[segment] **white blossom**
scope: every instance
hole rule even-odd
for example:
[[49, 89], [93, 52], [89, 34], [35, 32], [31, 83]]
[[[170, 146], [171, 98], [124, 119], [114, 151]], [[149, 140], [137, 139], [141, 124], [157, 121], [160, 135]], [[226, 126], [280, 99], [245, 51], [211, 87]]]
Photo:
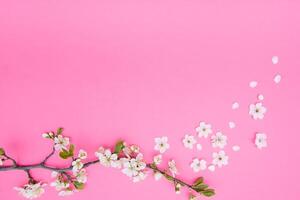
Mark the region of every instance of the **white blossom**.
[[176, 175], [177, 173], [178, 175], [178, 172], [175, 161], [174, 160], [170, 160], [168, 163], [168, 168], [174, 178]]
[[189, 135], [185, 135], [184, 139], [182, 141], [185, 147], [189, 149], [193, 149], [193, 147], [196, 142], [195, 138], [193, 137], [195, 136]]
[[255, 145], [256, 143], [257, 148], [261, 149], [265, 147], [267, 147], [267, 138], [266, 134], [262, 133], [257, 133], [256, 136], [255, 141]]
[[193, 170], [195, 172], [199, 172], [201, 170], [205, 170], [207, 166], [206, 165], [207, 162], [206, 161], [202, 159], [202, 160], [197, 159], [199, 158], [195, 158], [190, 165], [190, 166]]
[[22, 187], [15, 187], [14, 189], [18, 191], [20, 195], [21, 195], [26, 198], [30, 199], [34, 199], [40, 197], [44, 192], [45, 191], [43, 187], [47, 184], [43, 184], [40, 182], [36, 183], [30, 183], [26, 184]]
[[53, 182], [50, 184], [50, 186], [55, 187], [56, 190], [59, 191], [63, 189], [65, 189], [69, 187], [70, 185], [68, 181], [65, 181], [60, 178], [57, 179]]
[[257, 97], [259, 101], [260, 99], [260, 101], [264, 100], [264, 96], [261, 94], [260, 93]]
[[170, 145], [168, 143], [168, 138], [166, 137], [162, 137], [160, 138], [155, 138], [155, 145], [154, 149], [160, 152], [160, 153], [164, 153], [166, 150], [170, 148]]
[[217, 132], [215, 136], [214, 134], [211, 138], [212, 145], [215, 149], [217, 147], [221, 148], [224, 148], [227, 144], [227, 136], [223, 135], [222, 132]]
[[55, 137], [54, 140], [54, 146], [56, 150], [60, 150], [59, 151], [63, 149], [67, 149], [67, 147], [69, 144], [69, 139], [68, 137], [64, 137], [61, 135], [59, 135]]
[[80, 171], [75, 173], [74, 176], [75, 174], [76, 180], [80, 183], [86, 183], [87, 181], [87, 174], [85, 169], [81, 169]]
[[249, 113], [252, 117], [252, 118], [256, 120], [259, 119], [263, 119], [265, 114], [267, 110], [263, 105], [262, 103], [257, 103], [255, 104], [251, 104], [249, 107]]
[[73, 172], [77, 172], [78, 171], [83, 167], [83, 162], [82, 164], [81, 159], [76, 159], [76, 160], [72, 162], [73, 169], [72, 167]]
[[223, 150], [222, 150], [217, 153], [213, 153], [213, 164], [218, 166], [219, 167], [223, 167], [221, 166], [226, 165], [228, 164], [228, 160], [229, 158]]
[[87, 152], [81, 149], [80, 149], [78, 154], [78, 158], [82, 159], [86, 159], [87, 157]]
[[126, 158], [122, 159], [123, 165], [123, 167], [122, 172], [128, 176], [131, 177], [134, 182], [137, 182], [145, 179], [146, 175], [144, 172], [145, 168], [146, 168], [146, 164], [143, 160], [143, 156], [140, 152], [136, 157], [137, 158]]
[[200, 122], [199, 127], [196, 128], [196, 132], [198, 133], [198, 137], [202, 137], [207, 138], [208, 136], [208, 135], [212, 133], [211, 124], [208, 124], [204, 122]]
[[162, 155], [160, 154], [155, 156], [154, 155], [153, 162], [157, 165], [161, 164], [162, 160]]
[[112, 153], [110, 149], [105, 149], [102, 147], [100, 147], [98, 151], [94, 154], [99, 158], [100, 164], [107, 167], [119, 168], [121, 167], [121, 163], [118, 159], [118, 155], [114, 153]]

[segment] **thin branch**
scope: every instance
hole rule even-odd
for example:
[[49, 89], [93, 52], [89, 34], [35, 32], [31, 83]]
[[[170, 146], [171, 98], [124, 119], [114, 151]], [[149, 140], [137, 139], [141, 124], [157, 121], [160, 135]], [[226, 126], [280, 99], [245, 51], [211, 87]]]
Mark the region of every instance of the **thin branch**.
[[5, 154], [3, 156], [7, 158], [5, 159], [11, 160], [13, 162], [14, 166], [18, 166], [17, 162], [16, 161], [16, 160]]
[[41, 163], [41, 164], [45, 164], [50, 157], [55, 153], [55, 149], [54, 145], [51, 152]]

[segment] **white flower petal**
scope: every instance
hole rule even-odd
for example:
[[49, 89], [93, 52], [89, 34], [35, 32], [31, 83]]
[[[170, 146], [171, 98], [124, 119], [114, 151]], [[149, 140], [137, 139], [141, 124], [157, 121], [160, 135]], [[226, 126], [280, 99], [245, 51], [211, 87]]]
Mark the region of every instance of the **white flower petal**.
[[239, 103], [238, 102], [234, 102], [232, 105], [232, 109], [234, 110], [239, 108]]
[[235, 123], [231, 121], [228, 123], [229, 128], [231, 128], [232, 129], [236, 127]]
[[279, 60], [279, 57], [277, 56], [273, 56], [272, 59], [272, 63], [274, 64], [278, 64]]
[[257, 81], [252, 81], [249, 83], [249, 87], [253, 88], [257, 87], [258, 83]]
[[214, 172], [215, 170], [215, 165], [209, 165], [208, 168], [209, 171]]
[[281, 75], [279, 74], [277, 74], [276, 76], [275, 74], [274, 81], [276, 84], [280, 83], [281, 79]]
[[235, 151], [236, 152], [240, 150], [240, 146], [236, 145], [235, 144], [232, 148], [234, 152]]

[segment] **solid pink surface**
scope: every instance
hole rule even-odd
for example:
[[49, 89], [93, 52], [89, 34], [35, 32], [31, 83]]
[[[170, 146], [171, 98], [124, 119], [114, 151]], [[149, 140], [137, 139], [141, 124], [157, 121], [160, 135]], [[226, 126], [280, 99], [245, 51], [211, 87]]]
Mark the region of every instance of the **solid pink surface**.
[[[171, 147], [164, 156], [164, 161], [173, 158], [177, 161], [180, 175], [185, 180], [191, 181], [202, 174], [209, 184], [216, 189], [217, 194], [212, 200], [266, 200], [299, 199], [300, 159], [299, 143], [300, 59], [300, 2], [279, 0], [275, 1], [140, 1], [108, 1], [86, 0], [39, 1], [35, 0], [21, 1], [0, 1], [0, 145], [22, 164], [37, 163], [51, 151], [51, 143], [41, 137], [41, 133], [61, 126], [65, 127], [65, 134], [71, 137], [76, 147], [88, 150], [91, 160], [99, 145], [111, 146], [119, 138], [140, 145], [149, 162], [154, 154], [154, 137], [168, 135]], [[176, 195], [172, 186], [166, 180], [157, 182], [151, 177], [140, 183], [133, 183], [118, 170], [96, 166], [88, 168], [89, 180], [85, 190], [67, 198], [72, 200], [83, 199], [95, 200], [102, 199], [187, 199], [186, 194]], [[227, 135], [229, 142], [225, 149], [229, 156], [229, 165], [213, 172], [207, 171], [195, 174], [188, 165], [195, 156], [211, 161], [212, 152], [217, 151], [204, 138], [197, 140], [204, 146], [202, 151], [190, 150], [183, 147], [181, 140], [186, 133], [195, 134], [195, 129], [200, 121], [212, 123], [214, 132], [221, 130]], [[22, 199], [12, 188], [26, 183], [26, 175], [21, 172], [0, 172], [0, 199]], [[264, 105], [269, 109], [264, 119], [260, 121], [252, 120], [248, 114], [248, 105], [257, 101], [257, 94], [265, 95]], [[266, 132], [268, 139], [268, 148], [258, 150], [252, 142], [256, 131]], [[50, 171], [37, 170], [32, 173], [39, 180], [50, 181]], [[47, 187], [43, 200], [60, 199], [54, 188]], [[282, 75], [281, 84], [275, 84], [272, 79], [277, 72]], [[252, 90], [247, 84], [252, 80], [258, 80], [258, 87]], [[231, 110], [231, 104], [235, 101], [240, 102], [240, 110]], [[271, 59], [275, 55], [279, 56], [279, 63], [273, 66]], [[228, 121], [235, 121], [236, 129], [228, 129]], [[65, 165], [56, 157], [49, 164]], [[242, 148], [239, 152], [233, 152], [231, 147], [236, 144]]]

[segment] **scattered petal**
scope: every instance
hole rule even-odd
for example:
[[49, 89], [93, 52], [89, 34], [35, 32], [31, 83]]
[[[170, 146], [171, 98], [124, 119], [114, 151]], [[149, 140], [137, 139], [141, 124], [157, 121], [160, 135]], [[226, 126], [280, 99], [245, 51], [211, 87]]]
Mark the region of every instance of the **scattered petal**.
[[274, 81], [276, 84], [280, 83], [281, 79], [281, 75], [279, 74], [278, 74], [274, 77]]
[[253, 88], [257, 87], [258, 83], [257, 81], [252, 81], [249, 83], [249, 87]]
[[235, 151], [236, 152], [240, 150], [240, 146], [236, 145], [235, 144], [232, 148], [234, 152]]
[[209, 165], [208, 168], [209, 171], [214, 172], [215, 170], [215, 165]]
[[232, 109], [234, 109], [234, 110], [239, 108], [239, 103], [238, 102], [234, 102], [232, 105]]
[[272, 62], [273, 64], [277, 64], [279, 61], [279, 60], [278, 56], [273, 56], [272, 58]]
[[201, 144], [197, 144], [197, 146], [196, 144], [197, 150], [201, 151], [202, 149], [202, 145]]
[[264, 96], [261, 94], [260, 93], [257, 97], [259, 101], [260, 99], [260, 101], [264, 100]]
[[229, 128], [231, 128], [232, 129], [236, 127], [235, 123], [231, 121], [228, 123]]

